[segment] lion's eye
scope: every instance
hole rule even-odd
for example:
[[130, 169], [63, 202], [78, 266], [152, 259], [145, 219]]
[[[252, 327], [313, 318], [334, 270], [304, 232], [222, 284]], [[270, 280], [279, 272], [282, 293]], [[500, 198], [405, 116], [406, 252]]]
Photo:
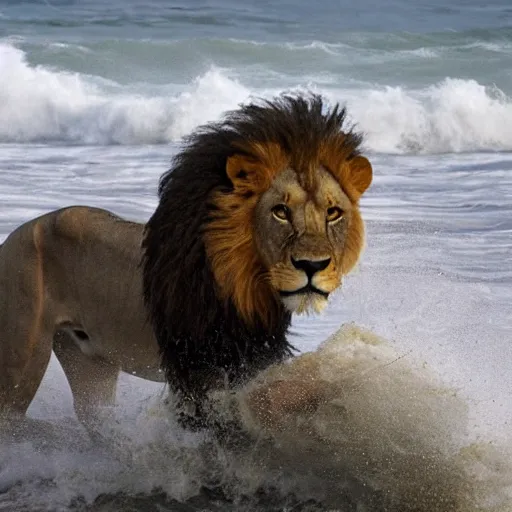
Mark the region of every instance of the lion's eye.
[[343, 210], [336, 206], [332, 206], [334, 207], [329, 207], [327, 210], [327, 222], [334, 222], [342, 218], [343, 214]]
[[275, 218], [281, 221], [289, 221], [290, 216], [290, 212], [289, 208], [285, 205], [284, 204], [280, 204], [275, 206], [274, 206], [271, 211]]

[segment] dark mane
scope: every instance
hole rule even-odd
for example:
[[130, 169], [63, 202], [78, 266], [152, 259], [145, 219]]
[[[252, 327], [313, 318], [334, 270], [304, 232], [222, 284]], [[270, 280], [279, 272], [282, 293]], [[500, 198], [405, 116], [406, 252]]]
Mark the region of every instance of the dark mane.
[[143, 277], [145, 305], [161, 350], [163, 366], [172, 389], [192, 398], [201, 398], [208, 389], [226, 382], [234, 385], [273, 363], [282, 361], [290, 355], [293, 348], [285, 338], [292, 317], [277, 300], [272, 306], [277, 320], [271, 327], [257, 317], [250, 326], [242, 319], [231, 300], [220, 300], [203, 241], [204, 229], [216, 207], [211, 200], [212, 192], [230, 193], [232, 185], [226, 174], [226, 159], [236, 153], [250, 154], [253, 144], [270, 142], [278, 145], [296, 161], [314, 161], [327, 143], [332, 150], [349, 159], [358, 154], [362, 137], [349, 130], [344, 132], [345, 110], [337, 105], [326, 113], [321, 97], [315, 95], [301, 96], [284, 96], [272, 101], [259, 101], [228, 113], [222, 121], [201, 127], [185, 140], [185, 148], [173, 158], [171, 169], [161, 177], [159, 188], [159, 205], [146, 226], [143, 244]]

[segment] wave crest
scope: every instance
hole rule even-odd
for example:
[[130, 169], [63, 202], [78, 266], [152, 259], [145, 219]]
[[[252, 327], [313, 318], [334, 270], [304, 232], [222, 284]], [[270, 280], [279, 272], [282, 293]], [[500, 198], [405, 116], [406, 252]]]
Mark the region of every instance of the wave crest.
[[[172, 84], [154, 94], [155, 87], [148, 84], [147, 92], [135, 94], [130, 86], [109, 82], [98, 77], [29, 65], [23, 51], [8, 44], [0, 44], [0, 116], [3, 122], [0, 126], [0, 142], [9, 143], [55, 142], [66, 144], [157, 144], [177, 141], [201, 124], [218, 119], [225, 110], [232, 109], [255, 96], [270, 97], [281, 91], [275, 89], [251, 88], [230, 77], [224, 70], [213, 67], [178, 92]], [[359, 128], [366, 134], [366, 146], [370, 151], [401, 154], [512, 150], [512, 132], [503, 128], [512, 124], [512, 99], [496, 86], [485, 86], [473, 80], [447, 78], [439, 83], [416, 91], [400, 87], [365, 87], [334, 88], [334, 82], [317, 90], [333, 100], [346, 103]]]
[[376, 90], [368, 90], [356, 96], [351, 95], [351, 111], [358, 124], [366, 133], [368, 147], [377, 152], [402, 153], [429, 153], [462, 152], [485, 150], [512, 150], [512, 132], [502, 129], [512, 123], [512, 99], [495, 86], [489, 87], [480, 84], [474, 80], [452, 79], [448, 78], [440, 83], [419, 91], [409, 91], [401, 87], [388, 87]]
[[235, 81], [228, 78], [214, 67], [194, 81], [188, 91], [176, 96], [152, 97], [126, 92], [118, 83], [102, 87], [94, 77], [28, 65], [23, 51], [8, 45], [0, 45], [0, 117], [3, 121], [0, 125], [0, 142], [22, 143], [43, 142], [108, 145], [119, 144], [154, 144], [176, 141], [199, 124], [218, 118], [224, 110], [234, 107], [248, 96], [246, 89]]

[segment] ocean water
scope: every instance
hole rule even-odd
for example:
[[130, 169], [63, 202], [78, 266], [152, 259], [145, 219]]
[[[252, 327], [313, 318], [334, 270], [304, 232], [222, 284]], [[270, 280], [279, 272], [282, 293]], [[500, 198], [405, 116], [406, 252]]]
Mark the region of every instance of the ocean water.
[[[422, 395], [427, 388], [405, 381], [410, 388], [400, 388], [399, 373], [374, 384], [395, 392], [384, 396], [410, 439], [418, 440], [419, 424], [410, 422], [398, 404], [423, 407], [419, 422], [433, 431], [452, 436], [453, 445], [492, 447], [498, 456], [483, 449], [468, 484], [485, 483], [485, 503], [477, 510], [512, 510], [512, 473], [510, 465], [512, 406], [512, 9], [508, 0], [475, 1], [406, 0], [342, 2], [198, 0], [179, 2], [127, 0], [123, 2], [0, 0], [0, 242], [19, 224], [52, 209], [78, 203], [104, 207], [133, 220], [146, 221], [156, 205], [156, 186], [185, 134], [253, 97], [270, 97], [284, 91], [315, 91], [347, 106], [351, 120], [365, 135], [365, 151], [374, 166], [374, 183], [361, 202], [367, 226], [367, 249], [359, 265], [322, 316], [294, 318], [293, 340], [303, 352], [313, 351], [343, 324], [352, 322], [382, 338], [402, 364], [420, 367], [416, 382], [429, 382], [425, 368], [440, 380], [440, 389], [457, 397], [456, 402], [431, 402]], [[339, 484], [339, 461], [297, 432], [295, 439], [277, 437], [282, 459], [244, 459], [216, 448], [204, 454], [205, 438], [180, 431], [170, 410], [162, 405], [165, 387], [122, 375], [114, 421], [104, 427], [114, 451], [89, 447], [74, 422], [70, 393], [58, 363], [53, 359], [28, 415], [55, 425], [51, 440], [15, 439], [0, 442], [0, 511], [115, 510], [391, 510], [368, 504], [359, 488]], [[392, 490], [397, 480], [375, 480], [365, 486]], [[327, 424], [340, 431], [339, 423], [323, 422], [323, 436], [339, 448], [341, 441], [325, 431]], [[393, 372], [397, 368], [385, 351], [373, 355]], [[310, 450], [308, 457], [290, 457], [294, 443]], [[355, 464], [342, 474], [357, 480]], [[364, 395], [372, 408], [379, 409], [370, 395]]]

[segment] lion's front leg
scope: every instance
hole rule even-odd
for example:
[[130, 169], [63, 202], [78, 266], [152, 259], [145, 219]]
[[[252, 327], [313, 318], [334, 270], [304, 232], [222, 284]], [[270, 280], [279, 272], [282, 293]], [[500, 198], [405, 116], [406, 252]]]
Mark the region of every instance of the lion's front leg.
[[53, 328], [52, 317], [46, 294], [46, 286], [44, 269], [43, 230], [38, 223], [21, 228], [9, 237], [4, 244], [0, 246], [0, 412], [23, 416], [35, 395], [49, 363], [52, 347]]

